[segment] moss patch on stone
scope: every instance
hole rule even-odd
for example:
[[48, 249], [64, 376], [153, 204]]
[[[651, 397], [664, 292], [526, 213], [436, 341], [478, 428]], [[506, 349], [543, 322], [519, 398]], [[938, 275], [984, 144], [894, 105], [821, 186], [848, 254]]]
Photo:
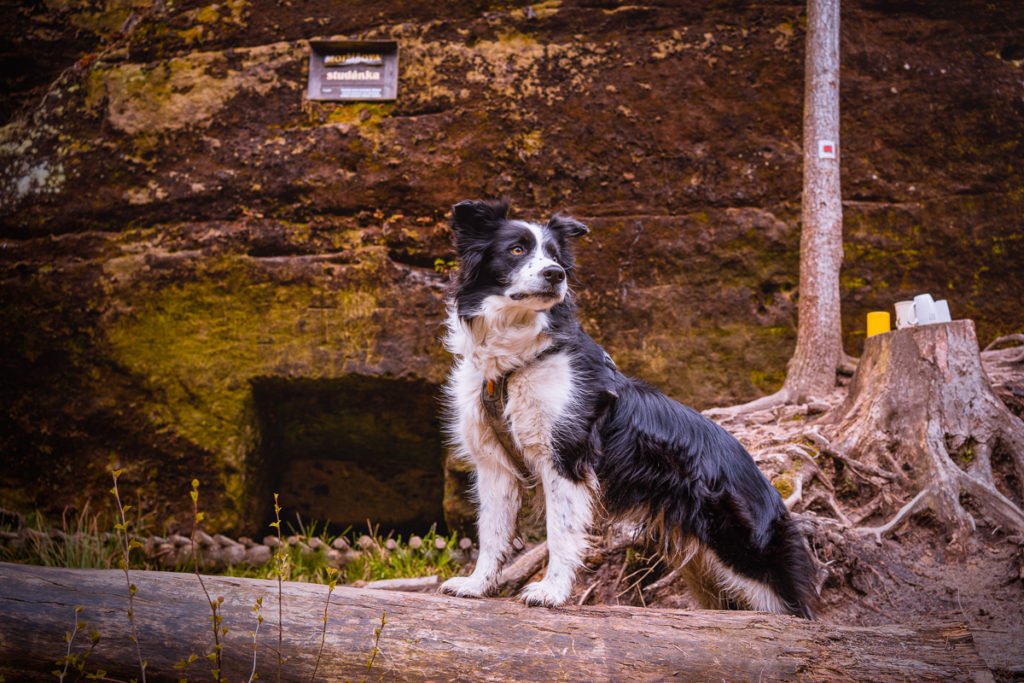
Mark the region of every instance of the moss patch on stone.
[[374, 353], [376, 328], [372, 318], [377, 306], [373, 293], [357, 289], [321, 290], [307, 282], [281, 282], [262, 277], [258, 271], [242, 260], [228, 259], [198, 270], [188, 279], [164, 286], [143, 285], [127, 298], [130, 312], [122, 315], [107, 331], [115, 360], [143, 380], [154, 398], [148, 410], [151, 423], [157, 430], [172, 430], [223, 460], [226, 491], [238, 510], [243, 509], [245, 458], [254, 448], [253, 420], [250, 414], [251, 390], [247, 379], [260, 376], [333, 377], [346, 373], [346, 360], [365, 359]]
[[93, 70], [86, 83], [86, 106], [94, 110], [104, 106], [107, 120], [117, 129], [131, 135], [165, 133], [196, 125], [209, 124], [234, 96], [243, 90], [263, 95], [279, 85], [276, 70], [303, 58], [300, 48], [291, 43], [276, 43], [259, 47], [235, 50], [240, 62], [238, 68], [222, 68], [223, 56], [220, 52], [197, 53], [152, 64], [129, 63], [114, 65], [102, 65]]

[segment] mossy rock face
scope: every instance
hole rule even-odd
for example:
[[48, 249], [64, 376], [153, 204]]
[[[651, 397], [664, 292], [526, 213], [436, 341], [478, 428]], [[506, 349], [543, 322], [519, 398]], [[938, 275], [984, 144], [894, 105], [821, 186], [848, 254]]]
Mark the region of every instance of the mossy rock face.
[[778, 206], [777, 214], [759, 209], [725, 209], [672, 217], [646, 217], [629, 220], [596, 218], [589, 221], [594, 232], [580, 248], [578, 285], [584, 328], [607, 348], [624, 372], [643, 377], [676, 398], [703, 406], [718, 404], [776, 389], [784, 377], [781, 371], [795, 344], [794, 307], [799, 232], [786, 220], [791, 209]]
[[[188, 526], [188, 483], [197, 476], [212, 526], [251, 530], [263, 522], [266, 473], [258, 469], [263, 441], [253, 382], [323, 382], [336, 388], [352, 377], [440, 385], [450, 360], [440, 346], [445, 278], [454, 258], [445, 222], [450, 205], [465, 198], [508, 195], [518, 217], [541, 220], [562, 209], [587, 221], [593, 233], [580, 241], [575, 289], [583, 325], [623, 368], [698, 408], [750, 399], [779, 387], [795, 341], [800, 209], [803, 4], [608, 7], [566, 2], [503, 5], [309, 2], [301, 7], [261, 0], [177, 6], [110, 0], [18, 8], [5, 28], [7, 68], [0, 70], [0, 303], [4, 316], [2, 449], [8, 466], [0, 475], [0, 506], [51, 511], [107, 500], [109, 466], [124, 465], [123, 488], [137, 491], [163, 521]], [[999, 0], [983, 7], [844, 5], [841, 163], [844, 193], [843, 329], [847, 353], [860, 353], [865, 314], [924, 291], [949, 300], [954, 316], [974, 318], [981, 342], [1024, 328], [1024, 264], [1019, 216], [1024, 215], [1024, 115], [1016, 50], [1024, 23], [1021, 3]], [[305, 102], [308, 38], [351, 36], [396, 39], [400, 46], [399, 98], [387, 103]], [[467, 518], [466, 473], [448, 467], [444, 507], [450, 520]], [[362, 478], [361, 492], [410, 488]]]

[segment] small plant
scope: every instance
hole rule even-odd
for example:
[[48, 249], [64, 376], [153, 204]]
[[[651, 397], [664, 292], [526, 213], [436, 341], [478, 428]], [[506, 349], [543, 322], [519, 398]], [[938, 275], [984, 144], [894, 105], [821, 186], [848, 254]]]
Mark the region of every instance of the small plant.
[[278, 586], [278, 618], [277, 681], [280, 683], [283, 660], [282, 656], [283, 634], [283, 581], [288, 568], [287, 560], [288, 554], [284, 546], [281, 533], [281, 521], [280, 516], [281, 508], [279, 504], [279, 494], [275, 491], [274, 498], [275, 521], [268, 526], [276, 529], [278, 544], [273, 560]]
[[88, 650], [79, 655], [72, 652], [75, 638], [80, 631], [84, 631], [87, 627], [86, 622], [79, 621], [79, 614], [83, 611], [83, 606], [76, 606], [74, 612], [75, 620], [73, 630], [65, 634], [65, 639], [67, 643], [67, 651], [64, 657], [56, 663], [64, 665], [62, 670], [54, 670], [52, 673], [59, 678], [60, 683], [64, 681], [68, 673], [69, 668], [73, 667], [78, 674], [78, 678], [84, 677], [91, 678], [102, 678], [106, 676], [106, 671], [98, 671], [93, 674], [85, 674], [86, 662], [101, 639], [99, 632], [93, 629], [90, 634], [91, 642]]
[[118, 488], [118, 479], [123, 470], [116, 469], [112, 471], [113, 485], [111, 492], [115, 499], [117, 505], [120, 521], [115, 523], [114, 527], [122, 541], [123, 555], [121, 559], [121, 566], [124, 572], [129, 594], [129, 606], [127, 611], [130, 627], [129, 640], [134, 643], [141, 673], [141, 683], [146, 683], [146, 662], [142, 657], [140, 644], [137, 637], [137, 631], [134, 616], [134, 597], [138, 588], [130, 581], [129, 571], [131, 550], [143, 546], [129, 534], [126, 514], [132, 507], [122, 505]]
[[256, 600], [253, 608], [256, 618], [256, 626], [252, 633], [253, 647], [253, 664], [248, 683], [251, 683], [256, 677], [257, 651], [257, 639], [260, 626], [263, 622], [262, 609], [262, 603], [263, 597], [259, 596]]
[[228, 634], [228, 626], [221, 626], [224, 617], [219, 613], [224, 601], [224, 597], [218, 597], [215, 602], [211, 597], [199, 571], [200, 562], [197, 552], [196, 536], [199, 530], [199, 526], [204, 518], [204, 513], [198, 510], [198, 491], [199, 483], [198, 479], [193, 479], [190, 495], [193, 505], [193, 528], [191, 536], [191, 546], [194, 571], [211, 609], [214, 641], [214, 650], [206, 655], [211, 662], [213, 667], [212, 672], [216, 681], [220, 683], [224, 680], [222, 673], [222, 649], [221, 636]]
[[[367, 674], [373, 673], [372, 672], [373, 665], [378, 654], [380, 654], [379, 644], [382, 633], [386, 624], [386, 612], [383, 611], [380, 626], [375, 629], [375, 636], [374, 645], [369, 659], [367, 663]], [[361, 679], [361, 683], [365, 683], [366, 678], [365, 676]], [[384, 675], [382, 674], [378, 681], [383, 680]]]
[[317, 671], [319, 667], [322, 656], [325, 643], [328, 620], [328, 611], [331, 596], [337, 584], [337, 570], [333, 570], [333, 577], [328, 584], [328, 591], [323, 614], [323, 624], [320, 645], [313, 672], [310, 678], [310, 683], [314, 682]]

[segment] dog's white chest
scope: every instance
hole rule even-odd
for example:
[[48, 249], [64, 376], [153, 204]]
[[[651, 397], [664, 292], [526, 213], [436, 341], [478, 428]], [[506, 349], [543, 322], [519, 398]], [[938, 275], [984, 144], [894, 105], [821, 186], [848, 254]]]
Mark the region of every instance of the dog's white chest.
[[556, 423], [567, 418], [572, 398], [572, 373], [568, 357], [564, 354], [557, 353], [532, 363], [513, 373], [508, 380], [505, 416], [511, 433], [527, 458], [543, 456], [550, 452]]

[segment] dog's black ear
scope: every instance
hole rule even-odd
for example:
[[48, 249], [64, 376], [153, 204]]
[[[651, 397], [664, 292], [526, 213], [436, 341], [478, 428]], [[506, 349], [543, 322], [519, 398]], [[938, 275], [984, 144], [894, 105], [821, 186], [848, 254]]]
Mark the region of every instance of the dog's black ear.
[[559, 214], [555, 214], [549, 221], [547, 228], [553, 232], [569, 237], [575, 238], [590, 233], [589, 228], [581, 222], [566, 216]]
[[450, 224], [457, 238], [461, 236], [479, 236], [491, 233], [500, 222], [507, 219], [509, 210], [509, 204], [507, 200], [467, 200], [454, 205], [452, 209]]

